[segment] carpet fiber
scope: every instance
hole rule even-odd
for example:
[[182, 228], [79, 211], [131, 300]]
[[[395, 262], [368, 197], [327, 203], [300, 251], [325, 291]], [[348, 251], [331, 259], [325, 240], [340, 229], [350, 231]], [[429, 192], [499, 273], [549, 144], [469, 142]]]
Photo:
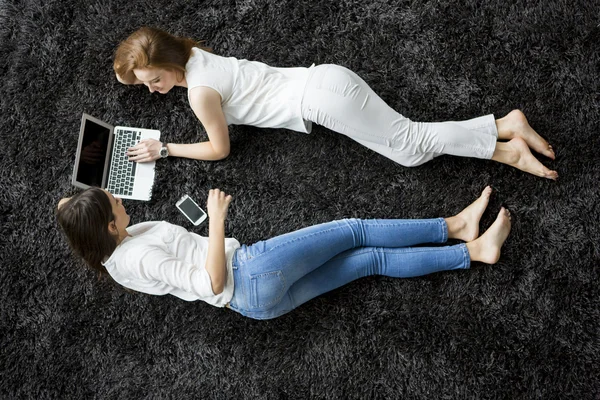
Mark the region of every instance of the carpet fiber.
[[[417, 0], [413, 1], [299, 0], [179, 1], [51, 0], [0, 0], [0, 169], [0, 242], [0, 398], [223, 398], [372, 398], [475, 399], [492, 398], [597, 399], [600, 394], [600, 256], [599, 121], [600, 5], [594, 1]], [[226, 233], [247, 244], [302, 227], [339, 218], [413, 218], [450, 216], [469, 204], [488, 183], [496, 189], [480, 227], [487, 229], [502, 204], [513, 212], [513, 229], [497, 265], [474, 264], [472, 269], [403, 280], [380, 277], [366, 278], [323, 296], [278, 319], [260, 322], [199, 302], [134, 293], [98, 277], [72, 256], [56, 226], [54, 208], [60, 197], [74, 193], [70, 181], [81, 115], [84, 111], [110, 123], [159, 129], [167, 142], [196, 142], [207, 137], [188, 105], [185, 90], [150, 95], [146, 88], [120, 86], [112, 73], [112, 55], [118, 43], [143, 24], [205, 41], [217, 54], [252, 59], [283, 67], [335, 63], [353, 69], [397, 111], [416, 121], [465, 119], [493, 112], [498, 118], [516, 108], [524, 111], [533, 127], [551, 142], [557, 153], [556, 161], [542, 160], [561, 175], [554, 183], [490, 161], [443, 156], [418, 168], [404, 168], [336, 133], [317, 126], [311, 135], [241, 126], [230, 126], [231, 156], [216, 163], [171, 158], [157, 163], [157, 182], [151, 202], [125, 202], [133, 222], [165, 219], [206, 236], [207, 224], [194, 229], [173, 205], [186, 192], [203, 203], [210, 187], [220, 188], [234, 195]]]

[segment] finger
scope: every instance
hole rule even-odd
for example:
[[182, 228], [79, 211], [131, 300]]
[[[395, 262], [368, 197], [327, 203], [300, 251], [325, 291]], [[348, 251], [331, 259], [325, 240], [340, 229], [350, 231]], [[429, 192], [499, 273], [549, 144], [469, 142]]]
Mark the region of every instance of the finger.
[[146, 152], [146, 154], [141, 154], [134, 156], [129, 156], [129, 161], [136, 161], [136, 162], [146, 158], [149, 158], [149, 156]]
[[134, 155], [139, 153], [146, 150], [145, 149], [145, 148], [138, 145], [132, 147], [127, 149], [126, 154], [130, 155]]
[[143, 154], [145, 155], [140, 155], [135, 157], [135, 159], [131, 159], [131, 158], [128, 160], [135, 162], [146, 162], [153, 161], [157, 159], [158, 158], [150, 154]]

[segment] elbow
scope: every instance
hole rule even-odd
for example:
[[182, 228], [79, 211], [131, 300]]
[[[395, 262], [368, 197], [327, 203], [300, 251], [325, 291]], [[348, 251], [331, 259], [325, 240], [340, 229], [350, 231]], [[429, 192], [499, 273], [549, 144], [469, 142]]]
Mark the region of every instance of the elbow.
[[228, 149], [225, 150], [215, 151], [215, 156], [216, 160], [222, 160], [228, 157], [230, 153], [230, 150]]
[[220, 284], [214, 284], [212, 285], [213, 293], [216, 295], [218, 295], [222, 293], [224, 289], [224, 284], [222, 283], [218, 283]]
[[226, 278], [224, 276], [223, 278], [219, 277], [211, 277], [211, 287], [214, 295], [218, 295], [222, 293], [223, 293], [225, 286], [226, 282]]

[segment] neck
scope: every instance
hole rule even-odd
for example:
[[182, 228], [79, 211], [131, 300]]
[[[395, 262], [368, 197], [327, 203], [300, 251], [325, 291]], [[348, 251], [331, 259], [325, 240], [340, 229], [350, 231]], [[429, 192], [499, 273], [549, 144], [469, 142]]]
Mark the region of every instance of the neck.
[[124, 232], [119, 232], [119, 234], [117, 238], [116, 237], [116, 242], [117, 246], [121, 244], [124, 239], [129, 236], [130, 236], [127, 231], [127, 230], [122, 231]]

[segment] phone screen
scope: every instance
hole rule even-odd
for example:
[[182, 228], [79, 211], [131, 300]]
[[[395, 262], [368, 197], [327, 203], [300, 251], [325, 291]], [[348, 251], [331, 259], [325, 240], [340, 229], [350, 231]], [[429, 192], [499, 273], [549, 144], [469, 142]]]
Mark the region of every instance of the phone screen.
[[180, 210], [185, 214], [193, 221], [197, 221], [206, 213], [201, 209], [188, 197], [179, 205]]

